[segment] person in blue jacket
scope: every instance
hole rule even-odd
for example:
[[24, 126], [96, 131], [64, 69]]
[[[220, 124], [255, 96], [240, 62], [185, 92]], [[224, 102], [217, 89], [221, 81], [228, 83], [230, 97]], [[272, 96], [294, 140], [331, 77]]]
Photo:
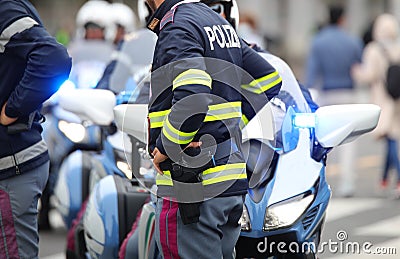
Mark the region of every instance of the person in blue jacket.
[[[329, 24], [321, 29], [315, 36], [312, 41], [306, 64], [305, 77], [305, 87], [318, 90], [318, 95], [317, 102], [323, 106], [359, 102], [356, 88], [356, 84], [352, 78], [351, 71], [352, 66], [361, 62], [363, 46], [361, 39], [350, 34], [345, 30], [346, 21], [348, 14], [343, 6], [335, 4], [329, 7]], [[337, 193], [343, 197], [349, 197], [353, 196], [356, 189], [356, 178], [357, 142], [352, 142], [334, 149], [333, 154], [337, 154], [339, 166], [339, 183]]]
[[0, 105], [1, 109], [0, 120], [0, 224], [1, 230], [0, 235], [0, 258], [38, 258], [37, 204], [47, 180], [49, 171], [49, 158], [46, 145], [41, 136], [42, 129], [40, 124], [42, 117], [39, 112], [42, 103], [58, 90], [59, 86], [68, 78], [71, 66], [71, 60], [65, 48], [54, 39], [44, 28], [37, 12], [31, 3], [26, 0], [2, 0], [0, 6]]
[[234, 29], [227, 21], [204, 4], [198, 1], [162, 0], [147, 0], [154, 13], [147, 26], [158, 35], [152, 66], [151, 90], [149, 108], [149, 150], [154, 158], [153, 162], [159, 173], [156, 178], [158, 199], [156, 213], [156, 240], [164, 258], [192, 258], [198, 256], [205, 258], [231, 258], [240, 232], [239, 220], [243, 209], [243, 199], [248, 186], [244, 160], [240, 147], [241, 132], [239, 126], [241, 115], [241, 85], [248, 91], [271, 99], [279, 92], [281, 85], [281, 78], [274, 68], [239, 38]]

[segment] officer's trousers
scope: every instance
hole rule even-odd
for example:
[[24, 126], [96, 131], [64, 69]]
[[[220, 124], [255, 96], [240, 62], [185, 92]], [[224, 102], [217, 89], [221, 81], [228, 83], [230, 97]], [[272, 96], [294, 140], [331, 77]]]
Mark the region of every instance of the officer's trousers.
[[240, 232], [240, 227], [238, 223], [243, 211], [243, 195], [238, 196], [224, 197], [217, 197], [203, 202], [200, 207], [200, 215], [199, 222], [187, 225], [182, 224], [177, 203], [169, 200], [160, 198], [157, 200], [156, 217], [156, 238], [158, 247], [165, 259], [172, 259], [181, 258], [185, 259], [200, 258], [214, 259], [217, 258], [233, 258], [234, 247], [238, 239]]
[[0, 181], [0, 258], [9, 259], [33, 259], [38, 258], [39, 244], [39, 238], [37, 226], [38, 207], [38, 201], [47, 182], [49, 171], [49, 162], [48, 162], [36, 168], [17, 176]]

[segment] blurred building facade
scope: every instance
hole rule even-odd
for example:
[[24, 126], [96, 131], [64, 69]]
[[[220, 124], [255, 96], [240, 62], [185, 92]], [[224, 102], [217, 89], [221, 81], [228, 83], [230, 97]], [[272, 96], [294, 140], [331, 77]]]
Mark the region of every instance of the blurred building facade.
[[[364, 32], [373, 19], [379, 14], [386, 11], [395, 15], [400, 19], [400, 0], [237, 0], [241, 12], [251, 13], [255, 17], [258, 24], [259, 33], [266, 39], [266, 44], [271, 51], [282, 56], [285, 59], [297, 70], [301, 80], [301, 68], [308, 53], [310, 42], [313, 36], [324, 23], [327, 19], [327, 6], [330, 4], [342, 4], [346, 7], [348, 16], [347, 21], [348, 30], [353, 34], [361, 37]], [[83, 0], [31, 0], [39, 11], [49, 31], [55, 34], [58, 30], [63, 29], [70, 32], [73, 37], [75, 22], [75, 16], [79, 8], [85, 1]], [[113, 2], [123, 2], [136, 10], [137, 0], [114, 0]]]

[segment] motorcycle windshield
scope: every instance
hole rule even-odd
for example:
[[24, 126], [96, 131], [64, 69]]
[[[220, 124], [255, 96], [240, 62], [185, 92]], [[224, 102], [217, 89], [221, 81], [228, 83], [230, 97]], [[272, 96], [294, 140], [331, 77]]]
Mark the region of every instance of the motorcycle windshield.
[[107, 42], [99, 40], [79, 40], [70, 44], [72, 45], [67, 49], [73, 61], [73, 65], [85, 61], [95, 61], [103, 63], [108, 63], [111, 59], [111, 55], [114, 50], [113, 45]]
[[243, 143], [252, 140], [257, 140], [265, 144], [278, 153], [284, 153], [289, 152], [295, 148], [298, 139], [298, 133], [296, 129], [293, 125], [293, 119], [296, 114], [307, 114], [311, 113], [311, 109], [303, 94], [306, 89], [301, 87], [296, 78], [293, 72], [287, 64], [282, 59], [270, 54], [262, 53], [261, 55], [272, 65], [276, 68], [282, 78], [282, 86], [280, 92], [262, 108], [243, 130]]
[[110, 89], [118, 93], [124, 90], [126, 91], [130, 91], [134, 90], [142, 79], [147, 76], [150, 70], [150, 65], [152, 62], [154, 50], [157, 38], [154, 33], [146, 29], [143, 29], [126, 36], [124, 41], [121, 46], [120, 50], [113, 57], [116, 61], [115, 69], [113, 71], [110, 77]]
[[111, 55], [113, 51], [113, 46], [107, 42], [96, 40], [83, 40], [72, 43], [68, 51], [73, 61], [72, 67], [70, 75], [70, 80], [74, 83], [77, 88], [94, 88], [102, 76], [105, 68], [108, 63], [111, 59]]

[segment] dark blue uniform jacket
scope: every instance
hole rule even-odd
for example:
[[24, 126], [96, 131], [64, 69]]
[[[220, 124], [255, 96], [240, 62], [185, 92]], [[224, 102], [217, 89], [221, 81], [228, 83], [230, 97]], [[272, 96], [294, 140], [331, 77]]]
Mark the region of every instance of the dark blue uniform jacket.
[[[68, 78], [71, 66], [71, 60], [65, 48], [49, 35], [43, 26], [38, 14], [28, 0], [0, 0], [0, 108], [6, 103], [6, 115], [13, 118], [18, 117], [18, 122], [28, 121], [29, 114], [39, 110], [42, 103], [58, 90], [59, 86]], [[0, 180], [33, 168], [47, 161], [48, 155], [46, 147], [42, 141], [41, 134], [42, 129], [38, 121], [41, 116], [37, 115], [31, 129], [24, 132], [12, 135], [7, 133], [7, 127], [0, 125]]]
[[[156, 11], [147, 26], [158, 35], [152, 66], [151, 95], [149, 109], [150, 132], [149, 137], [149, 149], [150, 153], [156, 147], [163, 153], [171, 157], [168, 152], [181, 148], [194, 141], [207, 141], [206, 135], [210, 135], [218, 144], [230, 139], [241, 139], [239, 124], [242, 116], [241, 105], [242, 99], [246, 97], [246, 92], [263, 96], [268, 100], [275, 96], [279, 92], [281, 84], [281, 78], [274, 68], [238, 37], [235, 31], [229, 23], [205, 5], [199, 2], [189, 3], [176, 0], [170, 0], [164, 2]], [[247, 190], [247, 180], [240, 177], [225, 191], [224, 195], [244, 194]], [[219, 179], [210, 179], [209, 183], [223, 184], [224, 179], [231, 179], [227, 176]], [[235, 156], [237, 166], [244, 161], [242, 157]], [[225, 160], [216, 161], [217, 166], [229, 163]]]

